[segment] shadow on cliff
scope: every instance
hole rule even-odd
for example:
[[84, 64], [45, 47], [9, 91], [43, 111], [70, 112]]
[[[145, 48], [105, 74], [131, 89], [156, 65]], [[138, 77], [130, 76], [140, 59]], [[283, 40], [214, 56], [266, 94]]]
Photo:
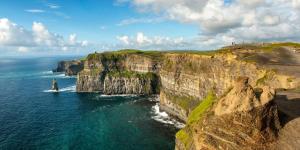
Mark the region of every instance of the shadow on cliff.
[[277, 103], [279, 111], [279, 116], [281, 123], [282, 126], [284, 126], [289, 122], [295, 119], [300, 117], [300, 98], [294, 98], [288, 99], [288, 96], [286, 95], [276, 95], [275, 102]]

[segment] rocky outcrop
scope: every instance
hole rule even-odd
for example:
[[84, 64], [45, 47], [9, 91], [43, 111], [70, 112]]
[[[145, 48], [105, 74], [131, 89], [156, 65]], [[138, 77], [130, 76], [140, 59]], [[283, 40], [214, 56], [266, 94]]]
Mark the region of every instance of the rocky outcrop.
[[263, 89], [262, 93], [255, 93], [252, 87], [248, 83], [248, 78], [244, 77], [239, 79], [235, 85], [226, 96], [217, 101], [215, 105], [204, 113], [201, 118], [193, 122], [189, 122], [186, 128], [182, 129], [176, 136], [176, 149], [198, 149], [196, 150], [216, 149], [273, 149], [277, 139], [277, 135], [280, 128], [280, 124], [278, 116], [277, 107], [273, 100], [275, 95], [274, 90], [267, 87]]
[[59, 89], [58, 86], [56, 79], [53, 79], [52, 84], [51, 90], [56, 91], [60, 90]]
[[257, 93], [255, 93], [253, 89], [248, 83], [248, 78], [246, 77], [240, 77], [237, 82], [233, 89], [224, 97], [220, 99], [214, 111], [214, 114], [218, 116], [229, 114], [236, 112], [245, 112], [253, 110], [253, 109], [264, 105], [270, 102], [274, 98], [275, 94], [275, 90], [270, 88], [271, 87], [265, 86], [263, 89], [263, 91], [260, 96], [261, 97], [257, 97]]
[[81, 71], [83, 70], [83, 62], [78, 60], [74, 60], [70, 61], [62, 61], [58, 62], [57, 68], [52, 70], [54, 72], [65, 72], [65, 75], [70, 76], [76, 75]]

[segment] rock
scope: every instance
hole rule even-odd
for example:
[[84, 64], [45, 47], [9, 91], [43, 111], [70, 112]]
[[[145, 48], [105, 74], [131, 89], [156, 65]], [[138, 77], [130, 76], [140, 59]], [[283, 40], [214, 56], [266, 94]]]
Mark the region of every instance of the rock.
[[265, 87], [263, 93], [257, 96], [252, 87], [248, 83], [248, 77], [242, 77], [237, 80], [235, 85], [229, 93], [218, 101], [212, 109], [205, 114], [202, 119], [195, 123], [187, 126], [184, 130], [189, 131], [189, 138], [192, 140], [183, 146], [183, 142], [177, 139], [177, 149], [188, 149], [187, 146], [198, 150], [207, 149], [273, 149], [276, 142], [279, 129], [281, 128], [278, 116], [277, 106], [273, 101], [275, 91], [270, 88]]
[[106, 94], [110, 95], [113, 94], [130, 94], [147, 95], [156, 94], [155, 87], [152, 87], [152, 82], [154, 81], [150, 78], [129, 77], [118, 77], [106, 76], [104, 80], [104, 89], [103, 93]]
[[226, 114], [228, 114], [238, 112], [245, 112], [250, 111], [255, 108], [260, 107], [268, 103], [272, 100], [274, 99], [275, 94], [275, 90], [270, 88], [270, 87], [265, 86], [261, 95], [259, 99], [256, 95], [256, 94], [253, 89], [249, 84], [248, 82], [249, 78], [247, 77], [239, 77], [233, 89], [224, 97], [220, 99], [214, 111], [215, 114], [219, 116]]
[[58, 91], [59, 91], [58, 85], [56, 79], [53, 79], [52, 84], [51, 90]]

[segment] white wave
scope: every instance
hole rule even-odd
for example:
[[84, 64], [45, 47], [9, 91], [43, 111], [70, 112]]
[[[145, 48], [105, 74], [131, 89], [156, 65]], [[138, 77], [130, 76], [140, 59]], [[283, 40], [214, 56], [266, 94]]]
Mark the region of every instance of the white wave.
[[76, 85], [71, 85], [73, 86], [66, 87], [59, 90], [61, 92], [76, 92]]
[[139, 95], [131, 94], [119, 94], [113, 95], [109, 95], [101, 94], [103, 95], [99, 95], [99, 97], [135, 97]]
[[148, 99], [149, 101], [154, 102], [159, 102], [159, 96], [157, 94], [156, 96], [150, 97]]
[[44, 71], [40, 73], [44, 74], [53, 74], [53, 72], [51, 71]]
[[63, 73], [58, 73], [60, 74], [56, 73], [51, 73], [53, 74], [50, 74], [42, 76], [42, 78], [76, 78], [76, 76], [67, 76]]
[[51, 93], [55, 93], [60, 91], [52, 90], [45, 90], [42, 92]]
[[73, 85], [71, 86], [59, 89], [59, 91], [51, 90], [45, 90], [42, 92], [54, 92], [52, 93], [59, 92], [76, 92], [76, 85]]
[[185, 126], [186, 125], [182, 123], [171, 117], [165, 112], [160, 111], [158, 102], [157, 104], [152, 107], [152, 112], [154, 116], [150, 117], [153, 119], [159, 122], [167, 124], [173, 125], [178, 128], [184, 128]]

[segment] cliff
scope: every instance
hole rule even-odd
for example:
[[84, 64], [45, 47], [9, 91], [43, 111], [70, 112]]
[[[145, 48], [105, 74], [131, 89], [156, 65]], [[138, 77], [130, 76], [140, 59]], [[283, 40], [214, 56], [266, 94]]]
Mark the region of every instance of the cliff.
[[192, 113], [188, 121], [188, 125], [183, 129], [177, 133], [176, 149], [194, 149], [198, 150], [207, 149], [274, 149], [275, 147], [278, 132], [281, 127], [279, 121], [277, 107], [274, 101], [275, 91], [269, 87], [264, 87], [262, 93], [256, 93], [248, 83], [248, 77], [241, 77], [227, 95], [226, 95], [219, 100], [215, 100], [215, 104], [204, 113], [198, 113], [200, 108], [196, 108]]
[[72, 60], [70, 61], [62, 61], [58, 62], [57, 68], [52, 70], [54, 72], [65, 72], [65, 75], [69, 76], [76, 75], [81, 71], [83, 70], [83, 62], [81, 61], [76, 60]]
[[[225, 47], [219, 50], [206, 52], [192, 51], [170, 51], [166, 52], [127, 50], [90, 54], [84, 62], [83, 70], [78, 73], [77, 84], [76, 88], [77, 92], [98, 92], [104, 94], [137, 94], [141, 95], [160, 94], [160, 108], [170, 114], [186, 122], [188, 126], [179, 132], [176, 141], [177, 149], [219, 149], [218, 146], [229, 149], [240, 149], [239, 145], [256, 149], [270, 148], [267, 146], [272, 146], [277, 137], [277, 133], [280, 126], [278, 124], [277, 107], [273, 100], [274, 94], [274, 89], [279, 90], [285, 90], [296, 89], [300, 87], [300, 61], [299, 44], [287, 43], [276, 43], [274, 44], [252, 45], [240, 45]], [[236, 79], [242, 75], [248, 78], [238, 86], [237, 88]], [[237, 132], [230, 129], [231, 126], [238, 128], [242, 132]], [[231, 122], [236, 119], [240, 122]], [[207, 133], [203, 131], [204, 127]]]
[[159, 79], [156, 73], [158, 72], [159, 67], [158, 60], [152, 59], [153, 55], [142, 55], [135, 51], [120, 51], [122, 52], [106, 53], [100, 53], [90, 54], [84, 64], [84, 70], [78, 74], [77, 82], [77, 86], [76, 88], [77, 92], [99, 92], [103, 94], [131, 94], [146, 95], [155, 94], [159, 92]]

